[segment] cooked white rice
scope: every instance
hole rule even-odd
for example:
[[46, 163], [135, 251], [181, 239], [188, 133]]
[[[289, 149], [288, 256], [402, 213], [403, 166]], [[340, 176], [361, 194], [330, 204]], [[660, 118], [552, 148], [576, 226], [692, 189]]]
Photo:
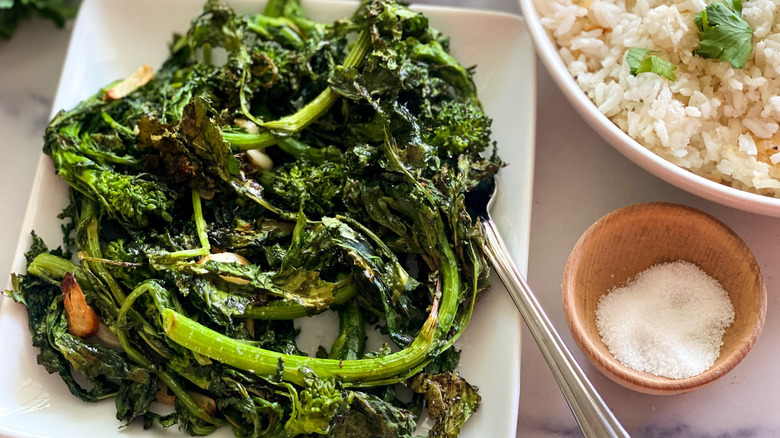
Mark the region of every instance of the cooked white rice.
[[[579, 85], [595, 103], [599, 110], [642, 145], [675, 164], [707, 178], [753, 192], [780, 197], [780, 32], [779, 0], [751, 0], [743, 2], [743, 17], [753, 29], [753, 51], [744, 69], [733, 69], [729, 63], [695, 56], [692, 51], [700, 46], [693, 15], [706, 7], [709, 1], [699, 0], [535, 0], [542, 22], [559, 46], [559, 53]], [[631, 46], [659, 51], [656, 55], [677, 65], [675, 83], [649, 72], [632, 76], [624, 59]]]

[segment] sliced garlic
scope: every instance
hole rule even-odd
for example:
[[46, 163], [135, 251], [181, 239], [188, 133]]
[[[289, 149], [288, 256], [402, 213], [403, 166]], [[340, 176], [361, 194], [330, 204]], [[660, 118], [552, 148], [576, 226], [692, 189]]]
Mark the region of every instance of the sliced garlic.
[[249, 134], [256, 134], [260, 132], [259, 127], [253, 122], [245, 119], [238, 118], [234, 119], [234, 123], [241, 128], [245, 129]]
[[154, 69], [149, 65], [144, 63], [143, 65], [132, 74], [114, 86], [106, 92], [103, 100], [113, 100], [120, 99], [127, 96], [139, 88], [147, 84], [154, 77]]
[[252, 165], [263, 170], [269, 171], [273, 169], [273, 163], [270, 157], [262, 151], [253, 149], [246, 152], [248, 158]]
[[[252, 264], [245, 258], [237, 254], [228, 252], [221, 253], [210, 254], [201, 258], [197, 263], [200, 264], [204, 264], [209, 261], [238, 264], [246, 266]], [[219, 275], [224, 280], [239, 285], [245, 285], [250, 283], [250, 281], [245, 279], [229, 276]]]
[[111, 331], [109, 327], [100, 321], [98, 330], [96, 336], [103, 344], [109, 347], [119, 351], [123, 351], [120, 341], [115, 333]]
[[212, 416], [216, 415], [217, 411], [217, 405], [214, 399], [202, 394], [192, 391], [188, 391], [189, 396], [190, 396], [197, 406], [204, 410], [208, 415]]
[[94, 335], [98, 332], [100, 323], [99, 317], [95, 311], [87, 302], [81, 287], [76, 279], [75, 274], [67, 273], [61, 283], [61, 290], [64, 296], [63, 304], [64, 306], [68, 332], [78, 337], [85, 339]]
[[158, 389], [156, 393], [156, 399], [159, 403], [171, 405], [175, 405], [175, 395], [168, 394], [168, 388], [166, 384], [161, 381], [158, 381]]

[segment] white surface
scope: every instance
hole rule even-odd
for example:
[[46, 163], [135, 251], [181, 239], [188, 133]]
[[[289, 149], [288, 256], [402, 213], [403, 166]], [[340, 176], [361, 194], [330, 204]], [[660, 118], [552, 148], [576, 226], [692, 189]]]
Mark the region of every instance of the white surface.
[[589, 98], [579, 87], [558, 54], [557, 48], [541, 24], [534, 6], [535, 1], [543, 2], [548, 0], [520, 0], [520, 5], [524, 15], [528, 17], [528, 27], [537, 46], [539, 56], [555, 81], [561, 88], [563, 93], [577, 112], [605, 139], [630, 160], [662, 179], [684, 190], [724, 205], [755, 213], [780, 217], [780, 199], [767, 197], [743, 191], [711, 181], [672, 164], [645, 148], [625, 133], [599, 111]]
[[[452, 10], [426, 9], [432, 24], [451, 36], [454, 55], [468, 65], [480, 64], [476, 80], [486, 111], [495, 117], [494, 139], [505, 146], [501, 156], [513, 165], [501, 173], [503, 192], [494, 211], [497, 223], [504, 233], [510, 252], [521, 267], [526, 266], [529, 239], [534, 117], [534, 61], [530, 40], [517, 17]], [[200, 3], [182, 0], [161, 3], [150, 0], [129, 3], [110, 1], [85, 1], [74, 30], [53, 111], [69, 108], [109, 81], [123, 77], [133, 71], [143, 62], [159, 64], [167, 53], [165, 44], [174, 30], [185, 31], [188, 21], [199, 11]], [[90, 405], [73, 398], [57, 376], [48, 375], [42, 367], [35, 365], [35, 350], [31, 347], [24, 309], [4, 297], [0, 303], [0, 351], [13, 352], [3, 364], [4, 379], [0, 379], [0, 430], [11, 436], [31, 436], [72, 437], [89, 431], [90, 435], [149, 436], [137, 426], [118, 431], [112, 401]], [[458, 343], [463, 350], [460, 371], [469, 381], [479, 386], [483, 397], [482, 410], [463, 428], [462, 437], [510, 436], [514, 433], [519, 387], [519, 361], [520, 320], [504, 290], [496, 285], [480, 302], [468, 330]], [[66, 185], [55, 176], [46, 156], [40, 162], [25, 220], [21, 227], [23, 236], [12, 267], [18, 272], [25, 267], [20, 251], [27, 247], [29, 230], [34, 229], [52, 246], [58, 245], [61, 239], [57, 214], [66, 202]], [[349, 14], [355, 7], [350, 3], [317, 3], [303, 4], [314, 18], [326, 20]], [[240, 10], [257, 3], [233, 1]], [[220, 436], [233, 436], [228, 428], [223, 428]], [[4, 242], [8, 242], [13, 233], [3, 233]], [[524, 81], [513, 81], [519, 74]]]
[[51, 106], [63, 60], [69, 31], [56, 29], [52, 24], [37, 19], [20, 26], [14, 39], [9, 42], [0, 41], [0, 157], [0, 195], [5, 211], [0, 217], [0, 287], [4, 287], [8, 277], [13, 253], [29, 195], [42, 144], [43, 131], [48, 123]]

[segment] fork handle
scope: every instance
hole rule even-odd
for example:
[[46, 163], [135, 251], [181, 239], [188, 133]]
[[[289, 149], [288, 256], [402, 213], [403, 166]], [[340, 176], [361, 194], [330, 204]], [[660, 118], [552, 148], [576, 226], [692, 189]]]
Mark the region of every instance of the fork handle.
[[491, 220], [481, 219], [482, 227], [485, 238], [485, 251], [490, 262], [500, 277], [546, 360], [569, 406], [586, 438], [629, 437], [628, 433], [623, 428], [594, 388], [558, 334], [522, 275], [515, 266], [495, 225]]

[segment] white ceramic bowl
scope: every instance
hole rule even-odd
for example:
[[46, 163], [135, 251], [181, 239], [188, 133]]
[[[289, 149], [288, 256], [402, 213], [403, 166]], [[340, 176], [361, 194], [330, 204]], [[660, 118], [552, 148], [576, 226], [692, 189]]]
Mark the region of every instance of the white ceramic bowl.
[[[583, 92], [569, 72], [559, 55], [556, 44], [550, 37], [542, 25], [533, 0], [518, 0], [539, 56], [554, 80], [572, 105], [591, 127], [621, 153], [636, 164], [665, 181], [691, 193], [726, 206], [769, 216], [780, 217], [780, 199], [751, 193], [711, 181], [675, 165], [667, 161], [644, 147], [624, 132], [599, 111], [587, 95]], [[542, 2], [550, 0], [536, 0]]]

